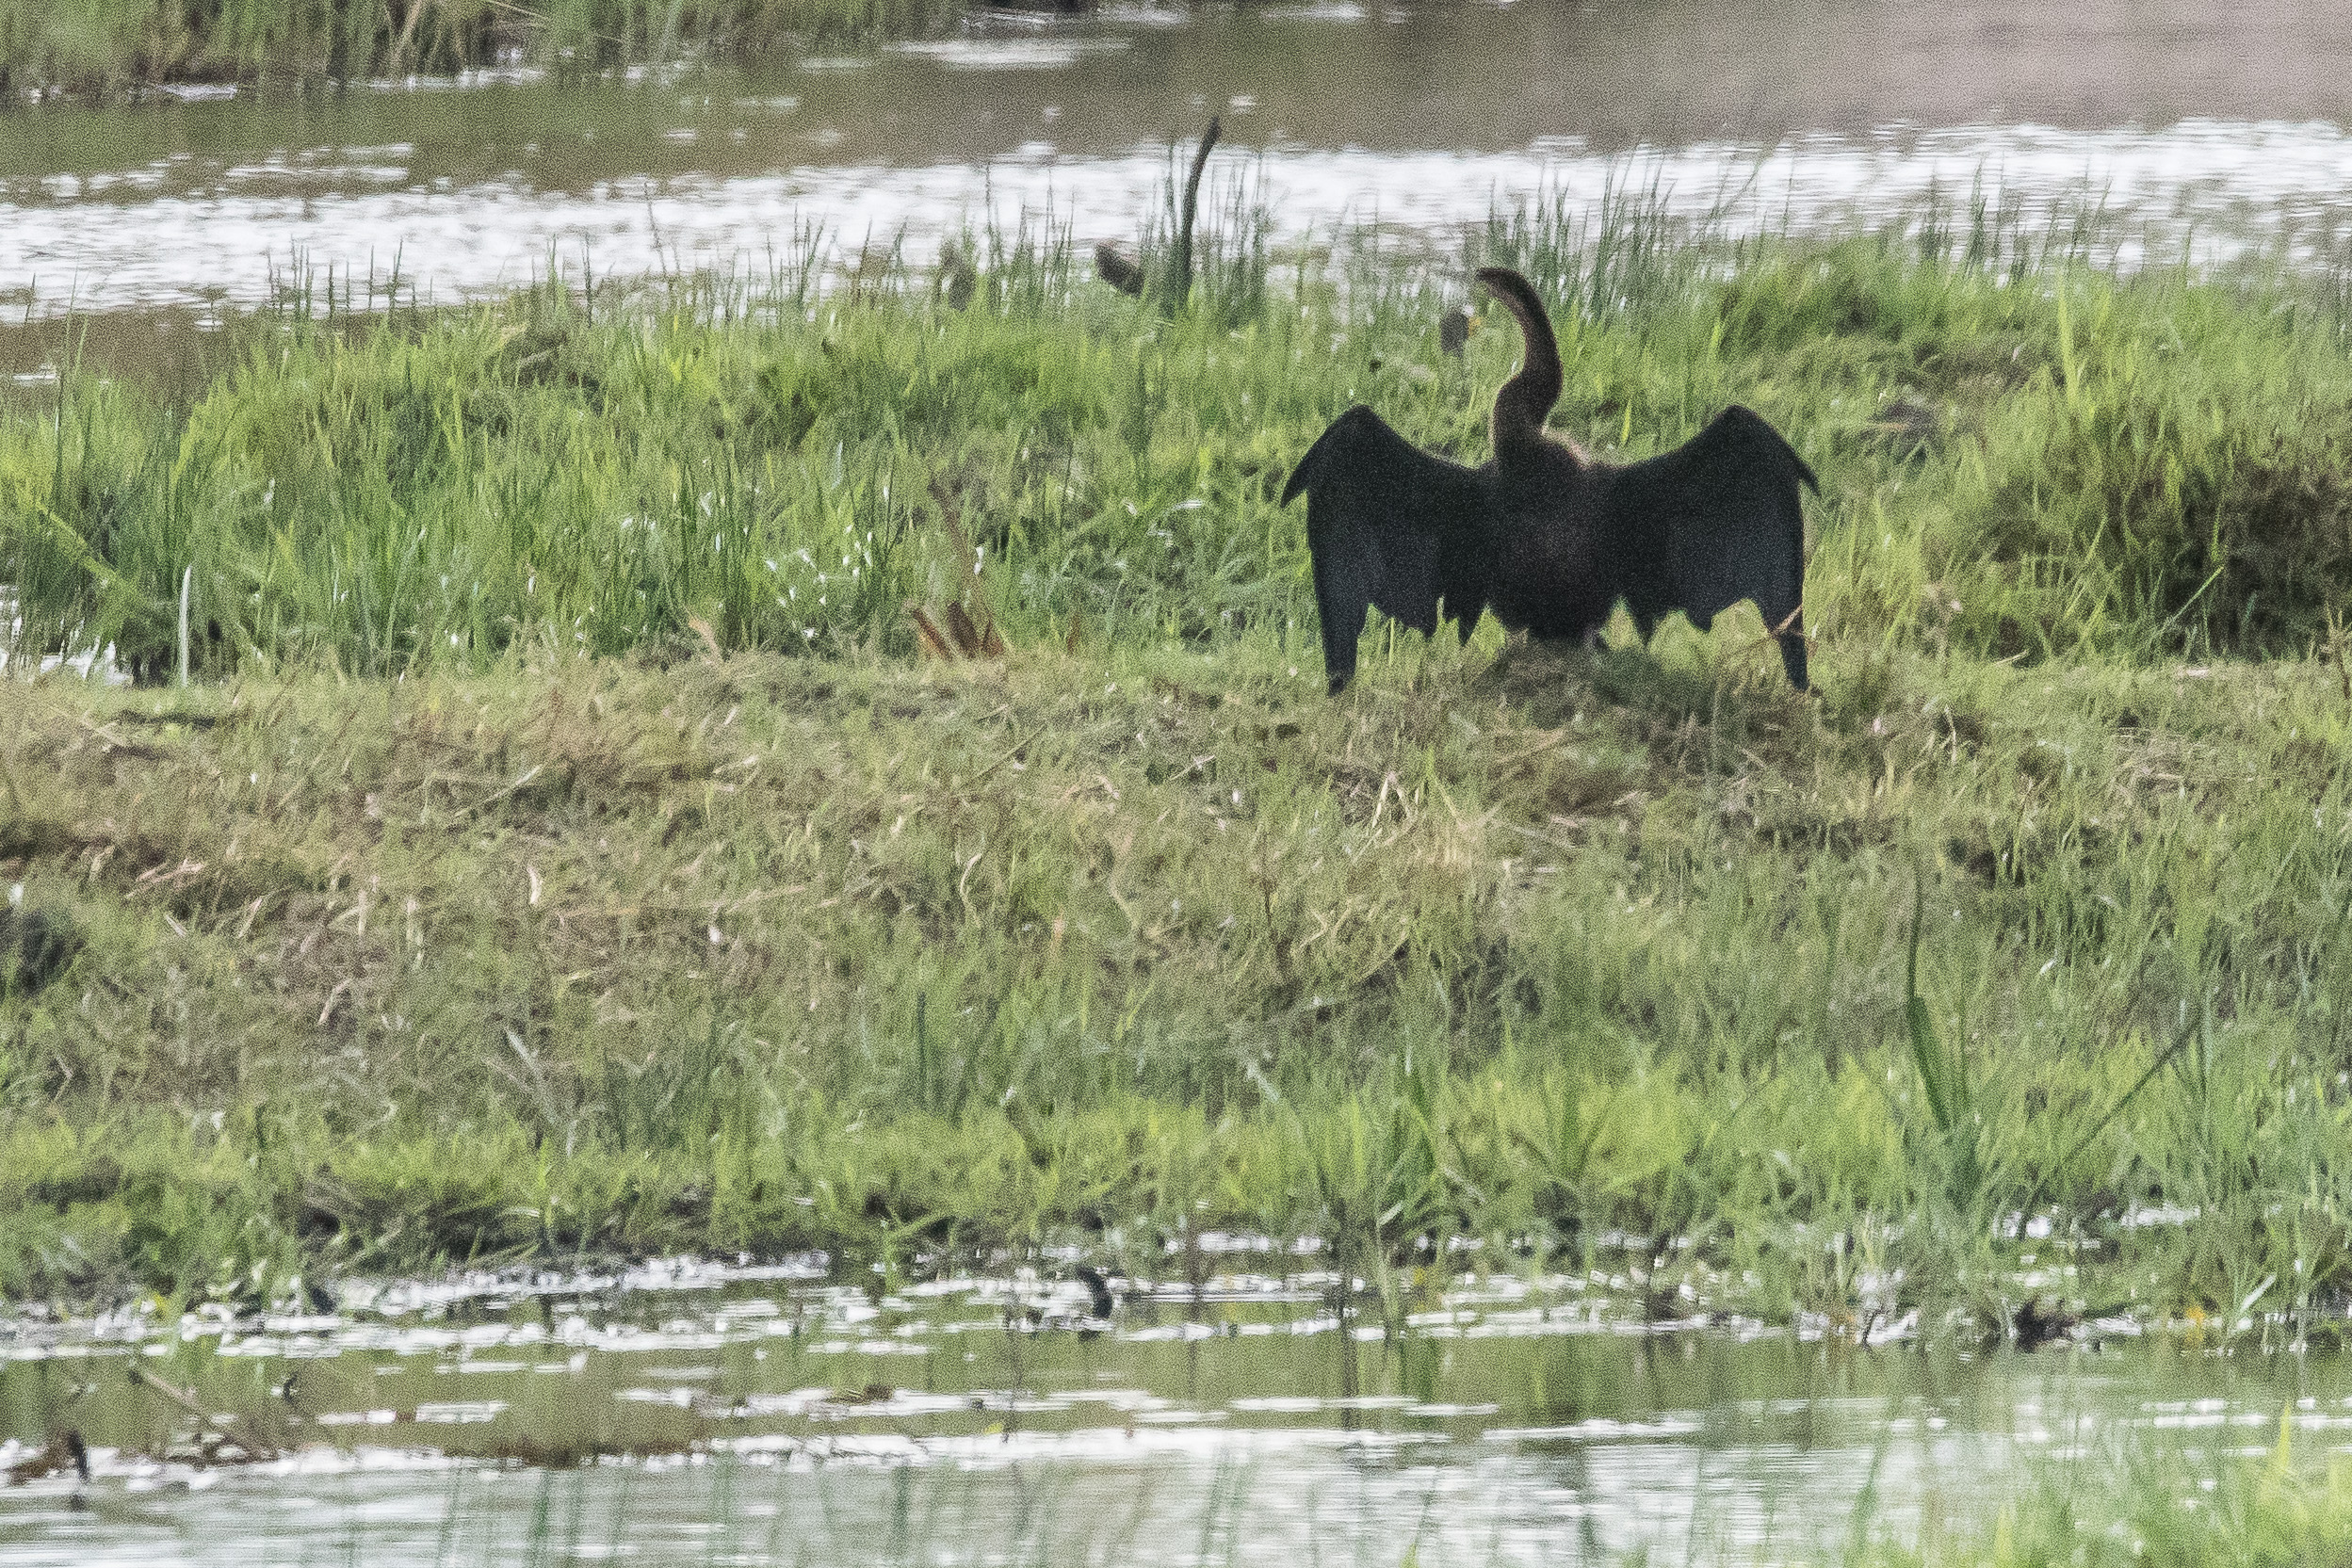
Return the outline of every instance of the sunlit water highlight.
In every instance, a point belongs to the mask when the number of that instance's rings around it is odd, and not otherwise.
[[[2101,202],[2129,262],[2144,231],[2166,252],[2193,234],[2216,253],[2249,243],[2328,251],[2352,192],[2338,61],[2352,48],[2352,15],[2281,0],[2249,0],[2221,14],[2196,0],[2061,8],[2000,0],[1906,8],[1866,0],[1648,0],[1637,7],[1314,4],[1197,11],[1124,5],[1078,21],[975,20],[957,37],[803,60],[753,76],[639,71],[621,80],[562,85],[525,68],[293,97],[200,91],[143,107],[19,113],[0,141],[0,314],[35,323],[62,314],[253,304],[285,281],[328,275],[436,303],[519,284],[553,267],[612,277],[706,267],[754,276],[820,233],[837,259],[898,242],[918,266],[958,227],[1060,226],[1080,241],[1136,236],[1161,201],[1174,148],[1219,113],[1227,137],[1211,182],[1247,180],[1278,245],[1301,245],[1372,221],[1451,256],[1464,226],[1539,192],[1588,208],[1610,185],[1660,189],[1672,210],[1741,230],[1844,231],[1910,216],[1931,192],[1964,207],[1971,192],[2030,208]]]
[[[397,147],[368,149],[364,166],[318,151],[266,168],[227,168],[207,182],[146,170],[114,184],[65,178],[46,197],[0,204],[0,269],[24,315],[264,301],[290,277],[333,273],[358,283],[363,308],[390,295],[441,304],[527,283],[554,267],[604,277],[708,269],[757,278],[790,262],[812,235],[838,259],[876,245],[925,266],[956,230],[1063,229],[1081,240],[1135,235],[1155,214],[1166,150],[1144,145],[1115,155],[1070,155],[1042,140],[984,163],[805,166],[763,175],[670,174],[602,180],[584,190],[538,188],[520,179],[451,186],[412,178]],[[2190,122],[2154,130],[2072,132],[2031,124],[1891,130],[1860,138],[1822,134],[1764,147],[1730,142],[1600,153],[1566,137],[1509,153],[1266,148],[1246,170],[1277,245],[1316,244],[1366,222],[1417,235],[1442,252],[1493,210],[1537,199],[1592,210],[1611,188],[1656,189],[1669,211],[1731,231],[1831,232],[1877,226],[1918,211],[1929,201],[2101,204],[2127,266],[2139,256],[2139,234],[2205,237],[2206,259],[2254,244],[2310,251],[2332,242],[2337,217],[2352,205],[2352,137],[2334,124]],[[131,199],[149,175],[158,193]]]

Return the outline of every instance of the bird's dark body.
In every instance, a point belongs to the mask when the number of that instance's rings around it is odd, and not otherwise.
[[[1801,609],[1804,555],[1800,485],[1815,486],[1813,474],[1764,419],[1733,406],[1681,447],[1630,466],[1599,464],[1541,428],[1561,384],[1557,352],[1539,300],[1517,274],[1492,268],[1480,273],[1519,320],[1527,340],[1526,366],[1498,395],[1494,416],[1495,457],[1473,468],[1419,450],[1362,404],[1338,417],[1293,470],[1281,499],[1308,493],[1307,525],[1330,690],[1338,692],[1353,675],[1366,610],[1373,606],[1408,627],[1434,634],[1443,614],[1464,638],[1488,608],[1505,627],[1546,639],[1580,639],[1596,633],[1622,599],[1645,639],[1666,615],[1679,608],[1703,632],[1722,608],[1751,599],[1777,636],[1787,675],[1799,689],[1809,685]]]

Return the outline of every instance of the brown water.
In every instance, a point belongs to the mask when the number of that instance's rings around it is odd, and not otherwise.
[[[2307,1462],[2344,1450],[2352,1425],[2352,1366],[2296,1355],[2218,1357],[2141,1343],[2127,1323],[2092,1327],[2072,1349],[1974,1355],[1917,1348],[1905,1322],[1862,1349],[1824,1324],[1647,1324],[1610,1273],[1468,1278],[1408,1298],[1395,1334],[1358,1318],[1343,1335],[1314,1258],[1235,1254],[1203,1285],[1126,1294],[1108,1322],[1088,1318],[1086,1290],[1067,1276],[962,1277],[882,1294],[828,1282],[815,1267],[749,1269],[671,1263],[592,1276],[501,1276],[350,1289],[338,1314],[0,1324],[0,1464],[18,1463],[62,1425],[88,1434],[94,1470],[0,1489],[0,1564],[340,1562],[461,1564],[553,1561],[897,1563],[1302,1561],[1592,1562],[1646,1547],[1658,1561],[1833,1547],[1855,1528],[1906,1533],[1924,1513],[1958,1521],[2034,1482],[2144,1445],[2199,1460],[2268,1448],[2288,1406]],[[267,1463],[200,1463],[190,1417],[127,1374],[133,1361],[284,1450]]]
[[[220,303],[250,304],[297,278],[444,301],[524,282],[553,265],[610,275],[693,267],[757,273],[816,234],[836,254],[900,238],[918,262],[956,225],[1052,221],[1085,240],[1135,234],[1155,199],[1170,143],[1224,116],[1226,178],[1253,175],[1279,240],[1308,243],[1368,219],[1443,242],[1495,205],[1546,190],[1588,202],[1612,180],[1660,183],[1677,206],[1738,225],[1838,229],[1884,221],[1974,186],[2027,202],[2101,198],[2125,229],[2326,245],[2352,201],[2352,8],[2288,1],[2117,0],[2086,5],[1808,0],[1570,4],[1523,0],[1512,5],[1282,5],[1185,12],[1114,8],[1084,21],[974,23],[962,38],[804,61],[759,77],[655,74],[566,89],[516,72],[470,81],[373,84],[324,98],[160,100],[143,108],[20,110],[0,121],[0,315],[13,319],[0,371],[37,375],[62,338],[24,328],[73,312],[166,312],[172,331],[200,331]],[[124,327],[94,341],[145,342],[145,327]]]

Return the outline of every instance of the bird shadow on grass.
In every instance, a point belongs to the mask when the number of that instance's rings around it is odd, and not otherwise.
[[[1809,732],[1815,699],[1786,685],[1776,661],[1723,659],[1703,663],[1660,655],[1639,643],[1587,648],[1577,644],[1513,639],[1471,682],[1472,690],[1506,698],[1524,711],[1531,722],[1553,726],[1614,709],[1648,735],[1680,732],[1693,723],[1770,735]]]

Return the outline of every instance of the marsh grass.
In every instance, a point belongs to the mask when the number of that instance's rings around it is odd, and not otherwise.
[[[545,0],[527,8],[483,0],[203,0],[184,5],[92,0],[0,0],[0,97],[28,92],[99,95],[161,83],[230,80],[284,84],[339,82],[527,65],[573,75],[719,59],[738,61],[796,45],[929,34],[953,23],[964,8],[948,0]]]
[[[2333,294],[2293,277],[2101,270],[2077,232],[1987,213],[1833,245],[1668,236],[1636,192],[1593,233],[1563,208],[1500,216],[1485,243],[1552,269],[1568,383],[1555,424],[1611,459],[1654,453],[1744,400],[1786,428],[1823,477],[1809,591],[1821,695],[1787,691],[1751,611],[1573,656],[1482,634],[1465,650],[1373,626],[1357,693],[1324,702],[1300,520],[1273,505],[1288,466],[1332,413],[1366,399],[1416,439],[1472,458],[1517,343],[1488,329],[1455,364],[1436,347],[1450,278],[1369,252],[1270,264],[1243,180],[1218,197],[1191,305],[1171,318],[1089,281],[1056,228],[973,235],[969,304],[886,260],[836,272],[811,235],[761,276],[548,283],[491,306],[350,315],[289,299],[192,398],[81,374],[0,407],[0,574],[22,596],[18,654],[109,645],[145,680],[172,671],[185,581],[195,685],[182,692],[11,682],[0,705],[0,878],[88,932],[67,978],[0,1005],[0,1290],[96,1299],[141,1285],[262,1298],[308,1269],[621,1250],[825,1248],[884,1267],[1078,1236],[1143,1268],[1205,1226],[1318,1235],[1390,1310],[1396,1273],[1469,1237],[1492,1259],[1631,1245],[1651,1307],[2003,1326],[2026,1269],[2077,1301],[2292,1336],[2322,1333],[2346,1285],[2343,1038],[2352,892],[2330,411],[2352,405]],[[1014,650],[1003,669],[918,667],[901,606],[974,595]]]
[[[1011,626],[1046,637],[1075,624],[1204,644],[1306,614],[1302,539],[1272,503],[1288,462],[1337,406],[1371,398],[1430,445],[1468,457],[1483,450],[1482,388],[1507,372],[1511,333],[1480,332],[1466,364],[1437,354],[1433,321],[1454,283],[1352,238],[1332,269],[1273,265],[1255,178],[1213,177],[1192,307],[1170,323],[1082,276],[1066,228],[1047,222],[965,236],[975,299],[955,309],[942,281],[900,267],[887,239],[848,257],[803,231],[761,272],[671,275],[626,286],[561,275],[499,304],[447,313],[352,313],[301,286],[229,339],[243,346],[212,382],[170,398],[74,375],[55,395],[18,393],[0,446],[5,554],[36,646],[115,644],[142,674],[170,662],[182,581],[193,570],[198,670],[327,655],[353,674],[484,667],[516,647],[614,653],[714,625],[729,649],[905,645],[898,605],[938,593],[948,511],[974,518]],[[1607,456],[1639,457],[1675,444],[1736,397],[1789,427],[1832,484],[1817,516],[1813,624],[1993,659],[2304,655],[2328,638],[2328,609],[2352,569],[2352,514],[2339,492],[2347,382],[2333,292],[2295,277],[2101,271],[2084,220],[1981,210],[1963,227],[1933,204],[1907,227],[1837,245],[1740,239],[1671,217],[1658,193],[1615,188],[1594,216],[1546,200],[1496,216],[1477,254],[1530,267],[1554,287],[1569,381],[1557,424]]]

